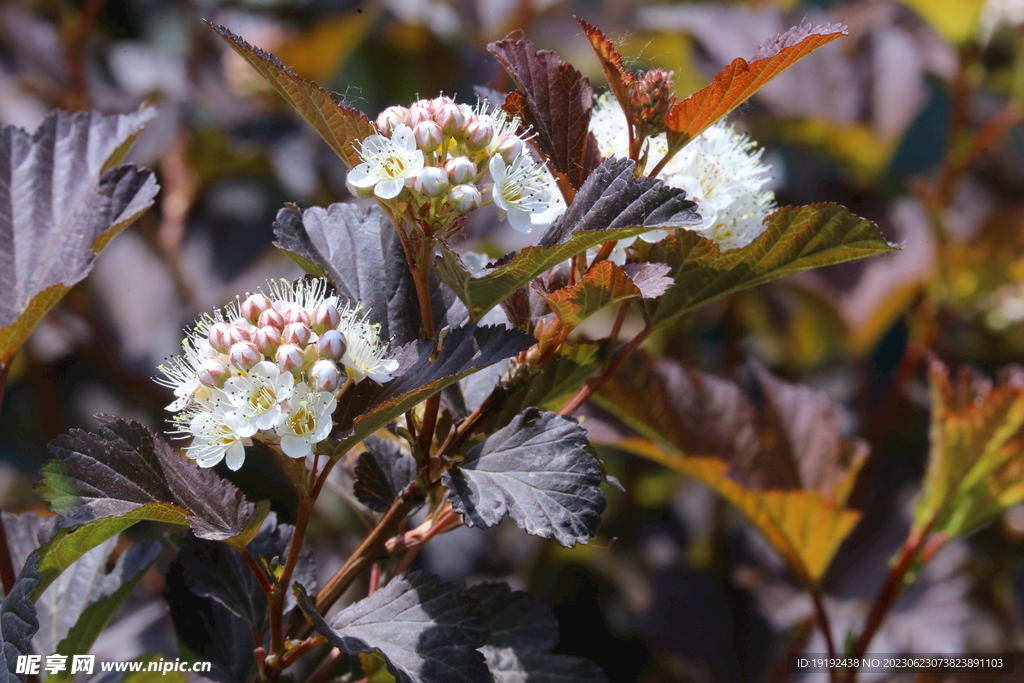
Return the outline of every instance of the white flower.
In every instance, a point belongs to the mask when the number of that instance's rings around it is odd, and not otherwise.
[[[744,135],[740,135],[723,122],[719,122],[691,141],[667,163],[658,175],[667,185],[684,189],[688,197],[697,203],[697,209],[703,219],[702,225],[693,229],[704,233],[724,250],[736,249],[747,245],[763,231],[764,220],[775,208],[773,192],[762,189],[768,180],[769,167],[761,162],[763,151]],[[603,156],[610,157],[628,157],[628,133],[625,115],[615,99],[606,93],[596,103],[590,126]],[[649,173],[668,151],[667,137],[663,134],[648,138],[648,159],[645,172]],[[664,239],[668,233],[664,231],[654,231],[642,234],[641,239],[652,243]]]
[[[183,354],[169,358],[166,364],[157,367],[166,377],[156,379],[157,383],[173,389],[176,400],[167,406],[166,410],[174,412],[183,410],[198,402],[210,404],[209,389],[199,382],[198,371],[205,360],[218,357],[218,353],[211,347],[206,339],[191,336],[182,341]]]
[[[291,397],[295,383],[293,375],[289,372],[281,372],[275,363],[268,361],[261,361],[244,373],[240,373],[230,378],[225,382],[224,391],[231,405],[235,407],[239,417],[255,430],[267,430],[275,428],[282,418],[282,403]]]
[[[536,164],[528,154],[524,153],[514,159],[510,167],[500,155],[491,156],[489,171],[494,181],[492,192],[495,204],[506,213],[509,221],[513,228],[522,233],[530,233],[533,227],[533,216],[543,214],[552,208],[553,201],[549,178],[542,167]]]
[[[346,351],[341,360],[350,378],[357,384],[367,377],[382,384],[391,380],[399,365],[398,361],[390,357],[387,345],[379,338],[376,327],[355,316],[348,316],[338,328],[345,336],[347,343]]]
[[[276,429],[281,436],[280,445],[285,454],[293,458],[304,458],[312,452],[312,446],[328,437],[333,425],[332,415],[338,403],[331,392],[314,392],[303,382],[295,386],[292,398],[289,402],[290,409]]]
[[[411,179],[424,165],[424,154],[417,146],[412,130],[404,124],[396,126],[390,138],[379,134],[372,135],[363,140],[360,158],[363,162],[350,171],[347,179],[350,184],[358,188],[374,188],[375,195],[382,199],[390,199],[396,197],[403,189],[407,180]]]
[[[228,409],[222,404],[211,411],[199,411],[192,416],[186,431],[194,436],[193,441],[186,451],[188,457],[195,460],[200,467],[213,467],[223,459],[231,470],[238,470],[244,462],[245,454],[243,440],[252,436],[256,430],[234,411]]]

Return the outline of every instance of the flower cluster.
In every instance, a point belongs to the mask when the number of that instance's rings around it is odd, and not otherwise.
[[[763,189],[769,178],[770,167],[761,162],[763,149],[756,149],[753,142],[724,123],[719,122],[691,141],[667,163],[658,175],[667,185],[684,189],[688,197],[697,203],[704,224],[695,228],[717,243],[724,250],[736,249],[747,245],[763,232],[765,219],[775,208],[773,192]],[[599,98],[591,120],[591,128],[603,156],[628,157],[628,129],[625,115],[616,100],[607,94]],[[648,138],[647,169],[648,175],[669,151],[666,135],[660,134]],[[659,241],[665,237],[665,232],[656,231],[642,236],[646,241]]]
[[[226,459],[227,466],[236,471],[244,462],[244,443],[259,433],[261,439],[278,444],[289,457],[302,458],[310,454],[314,445],[328,437],[337,400],[347,388],[368,378],[379,383],[390,381],[398,366],[378,332],[357,309],[340,305],[336,296],[328,296],[326,281],[318,279],[307,282],[268,282],[269,296],[259,292],[201,319],[183,342],[183,353],[159,367],[165,377],[157,381],[174,389],[176,400],[168,406],[183,435],[194,437],[186,453],[203,467],[211,467]]]
[[[555,216],[561,198],[550,172],[530,156],[525,139],[519,133],[519,120],[483,103],[474,108],[443,97],[419,100],[408,107],[396,106],[384,110],[375,121],[378,133],[363,140],[360,155],[361,163],[348,174],[347,183],[354,195],[398,203],[407,203],[415,217],[437,229],[448,229],[459,216],[491,203],[495,203],[515,230],[529,234],[534,225],[549,223]]]

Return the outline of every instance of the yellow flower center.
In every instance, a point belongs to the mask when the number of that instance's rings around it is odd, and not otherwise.
[[[316,425],[315,416],[311,410],[308,402],[304,401],[300,403],[299,409],[289,418],[290,426],[294,434],[301,437],[307,436],[315,430]]]

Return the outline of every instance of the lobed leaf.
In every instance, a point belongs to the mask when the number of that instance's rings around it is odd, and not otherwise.
[[[180,455],[162,438],[135,421],[100,416],[101,424],[96,434],[75,429],[50,443],[49,450],[58,458],[43,467],[44,478],[38,488],[51,510],[62,516],[60,526],[64,528],[114,518],[138,521],[144,519],[191,526],[197,536],[211,540],[227,540],[244,532],[256,509],[234,485]],[[126,526],[105,524],[103,530],[117,533]]]
[[[306,119],[339,157],[351,168],[359,163],[359,142],[376,132],[373,125],[363,113],[347,104],[337,102],[329,92],[315,83],[300,77],[280,62],[277,58],[261,49],[252,45],[222,26],[207,21],[210,27],[266,80],[296,111]]]
[[[399,364],[395,379],[383,385],[366,380],[349,391],[347,400],[334,415],[339,425],[331,451],[340,454],[431,396],[470,374],[528,349],[534,342],[532,337],[520,331],[497,326],[467,326],[443,331],[438,339],[407,344],[398,356]]]
[[[0,683],[26,682],[27,674],[17,672],[18,657],[32,654],[31,641],[39,626],[32,598],[39,580],[38,557],[33,554],[25,562],[13,587],[0,604],[0,649],[2,653],[4,666],[0,667]]]
[[[652,442],[642,439],[625,439],[616,443],[617,447],[656,462],[700,481],[714,490],[742,513],[767,539],[785,560],[794,574],[807,584],[815,584],[820,581],[839,547],[860,519],[860,512],[841,507],[816,490],[753,490],[742,485],[730,475],[730,465],[722,459],[703,457],[684,457],[667,451]]]
[[[334,615],[329,623],[318,613],[304,590],[298,585],[295,589],[299,604],[317,632],[326,637],[329,643],[349,655],[379,651],[386,660],[388,670],[399,683],[488,683],[491,679],[483,656],[477,649],[485,644],[489,634],[478,604],[455,586],[425,572],[418,571],[398,575],[383,588]]]
[[[274,224],[275,246],[287,252],[309,272],[327,277],[334,285],[340,296],[365,310],[373,324],[380,325],[380,337],[403,343],[419,338],[421,326],[414,284],[400,241],[393,226],[376,204],[364,210],[353,204],[337,203],[326,208],[314,207],[303,210],[293,207],[280,209]]]
[[[845,208],[835,204],[818,204],[799,207],[783,207],[767,218],[764,232],[744,248],[722,252],[715,243],[693,231],[679,231],[647,250],[647,260],[669,264],[675,284],[665,295],[647,305],[649,313],[655,322],[663,324],[716,298],[806,270],[894,251],[896,247],[885,240],[874,223],[852,214]]]
[[[668,129],[671,143],[680,146],[701,133],[741,104],[780,73],[815,50],[848,33],[846,27],[839,24],[828,24],[817,26],[803,24],[773,38],[757,48],[750,61],[738,58],[716,75],[711,84],[676,104],[665,116],[665,124]]]
[[[642,296],[642,292],[620,267],[609,261],[602,261],[594,266],[575,285],[558,290],[549,295],[543,296],[551,308],[568,328],[573,328],[604,307],[619,301]]]
[[[507,515],[529,534],[554,539],[565,548],[589,541],[596,533],[605,504],[604,494],[600,489],[603,475],[600,464],[588,450],[586,431],[573,419],[529,408],[525,412],[469,450],[459,465],[442,474],[442,483],[449,490],[448,497],[453,509],[463,516],[467,526],[489,528],[496,525]]]
[[[454,251],[443,245],[435,264],[441,280],[451,288],[467,307],[472,320],[477,320],[543,272],[603,242],[627,238],[657,229],[669,229],[696,225],[701,221],[694,210],[695,204],[686,200],[684,191],[664,185],[660,180],[633,176],[634,162],[626,159],[608,159],[590,175],[566,213],[556,221],[536,245],[505,257],[489,272],[478,274],[471,272]]]
[[[406,487],[416,476],[416,461],[394,441],[370,435],[364,442],[366,451],[359,455],[355,470],[354,492],[357,499],[373,511],[385,513]]]
[[[93,111],[70,114],[59,111],[51,112],[33,134],[11,125],[0,129],[0,288],[5,294],[0,301],[0,366],[9,362],[48,310],[90,272],[97,256],[107,243],[150,206],[159,188],[151,171],[128,165],[119,165],[147,121],[155,115],[152,109],[145,107],[129,115],[106,116]]]
[[[931,404],[930,453],[922,491],[915,506],[913,527],[916,533],[942,533],[949,537],[966,535],[995,518],[1004,511],[1024,500],[1024,370],[1014,365],[1004,370],[996,384],[969,370],[963,370],[954,381],[946,366],[936,358],[929,362]]]
[[[486,646],[481,650],[484,654],[495,683],[602,683],[608,680],[606,674],[594,663],[584,658],[531,651],[521,651],[511,648],[501,648]]]
[[[557,174],[565,176],[571,186],[578,190],[584,183],[588,176],[602,161],[596,140],[589,130],[589,126],[594,95],[588,79],[570,64],[563,62],[556,53],[547,50],[537,51],[531,41],[507,38],[489,44],[487,49],[494,55],[519,88],[519,92],[509,94],[504,108],[536,132],[536,144],[549,160],[553,171]]]

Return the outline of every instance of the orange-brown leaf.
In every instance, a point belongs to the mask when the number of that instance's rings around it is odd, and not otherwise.
[[[628,111],[631,95],[631,89],[635,79],[633,75],[625,69],[622,56],[601,30],[577,16],[577,20],[590,41],[599,59],[607,80],[612,91],[624,111]]]
[[[846,34],[846,28],[839,24],[826,24],[821,26],[801,25],[775,37],[757,49],[750,62],[742,58],[738,58],[716,75],[711,84],[677,104],[665,117],[665,123],[675,144],[682,144],[696,136],[741,104],[781,72],[815,50]]]
[[[602,308],[614,302],[641,296],[641,291],[620,267],[609,261],[604,261],[597,264],[575,285],[558,290],[544,297],[554,311],[568,327],[575,327],[588,317]]]

